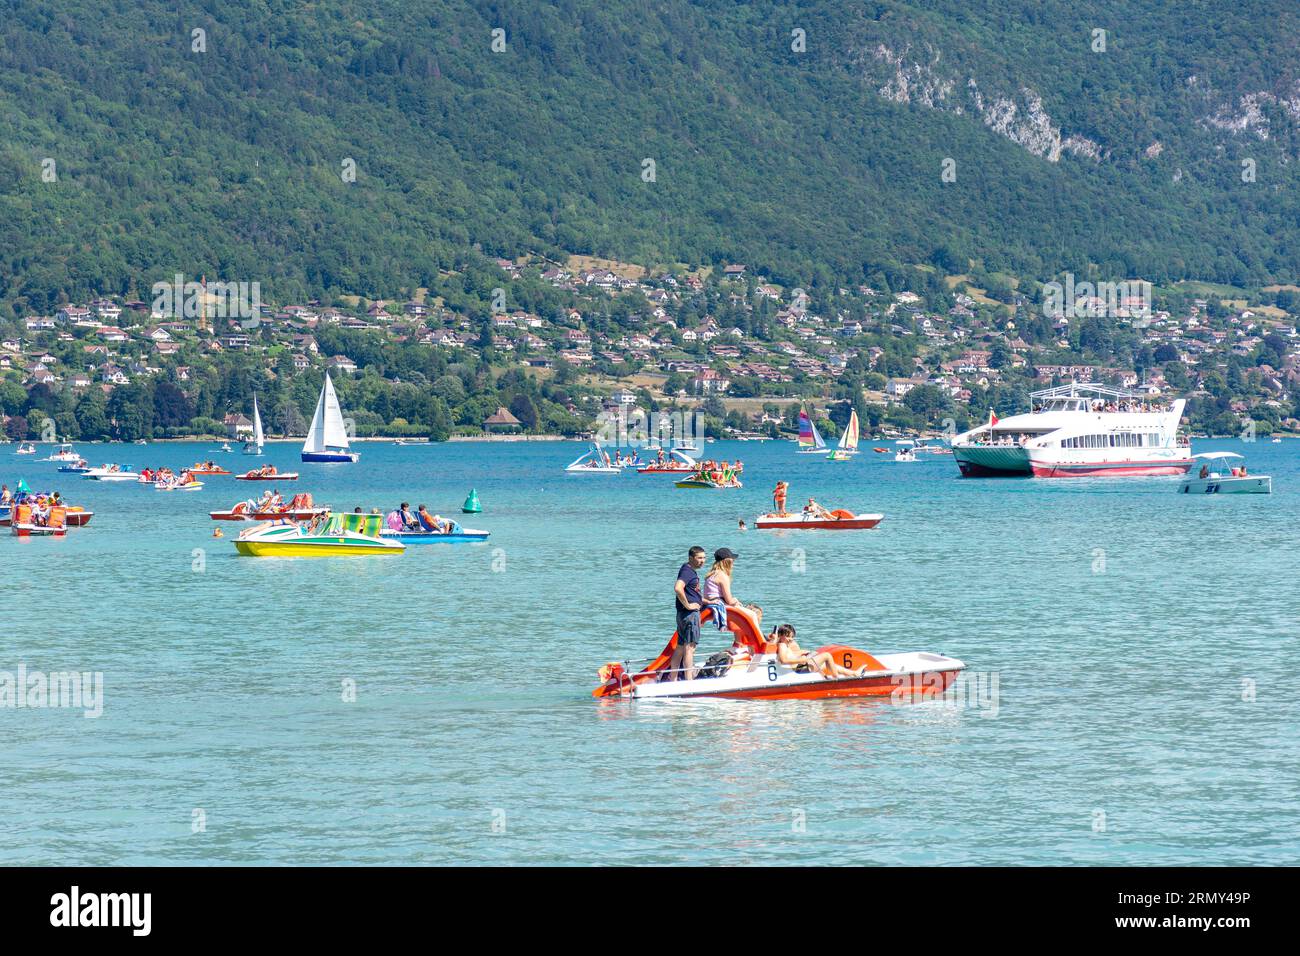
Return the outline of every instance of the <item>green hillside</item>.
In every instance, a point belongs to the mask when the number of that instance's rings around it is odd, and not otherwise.
[[[1162,283],[1191,278],[1246,286],[1300,275],[1300,75],[1293,54],[1300,37],[1300,7],[1282,0],[1246,5],[1039,0],[746,4],[722,1],[516,3],[190,2],[58,0],[0,5],[0,308],[33,313],[93,291],[146,294],[153,280],[175,274],[255,281],[279,301],[348,292],[390,297],[426,285],[473,254],[586,253],[645,263],[741,261],[796,285],[861,280],[894,263],[934,262],[956,273],[971,259],[985,269],[1037,277],[1094,266],[1106,277],[1141,275]],[[493,28],[505,29],[505,51],[492,52]],[[1105,53],[1092,50],[1096,28],[1107,29]],[[794,29],[805,31],[806,52],[792,50]],[[194,29],[205,30],[206,51],[195,52]],[[1243,182],[1243,160],[1253,160],[1253,181]],[[948,158],[956,180],[940,177]],[[354,160],[355,182],[340,175]]]

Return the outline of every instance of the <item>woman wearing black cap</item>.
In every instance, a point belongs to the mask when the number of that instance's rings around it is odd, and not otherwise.
[[[731,578],[737,554],[724,547],[715,551],[713,564],[705,579],[703,587],[703,596],[704,604],[713,609],[719,630],[727,629],[726,608],[743,606],[741,602],[732,595],[731,588]]]

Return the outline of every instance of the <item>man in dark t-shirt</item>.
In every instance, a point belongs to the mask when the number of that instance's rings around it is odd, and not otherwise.
[[[674,589],[675,594],[676,626],[678,641],[663,679],[669,681],[677,679],[689,680],[694,676],[693,655],[700,638],[700,610],[703,604],[698,571],[705,562],[705,549],[696,545],[688,551],[688,560],[679,570]]]

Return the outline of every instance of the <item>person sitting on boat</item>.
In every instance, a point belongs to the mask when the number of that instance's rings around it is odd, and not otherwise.
[[[1208,464],[1203,464],[1198,476],[1200,479],[1204,479],[1208,478],[1210,473],[1209,471]]]
[[[420,504],[417,509],[417,519],[419,526],[419,530],[427,532],[437,532],[438,526],[434,517],[427,510],[426,505]]]
[[[706,576],[703,587],[703,604],[713,610],[718,629],[724,631],[727,627],[727,607],[743,606],[731,593],[731,580],[735,560],[739,556],[726,547],[716,550],[714,556],[714,564]]]
[[[4,485],[0,486],[0,504],[10,504],[13,499],[13,494],[5,483]]]
[[[819,519],[829,519],[832,517],[831,513],[812,498],[810,498],[804,508],[803,511],[804,516]]]
[[[778,661],[788,666],[805,667],[830,679],[838,679],[858,677],[865,673],[869,665],[864,665],[857,671],[852,671],[837,664],[830,652],[811,653],[803,650],[795,640],[796,631],[793,625],[783,624],[776,629]]]
[[[700,612],[703,602],[697,570],[705,563],[705,549],[699,546],[689,548],[687,562],[680,566],[674,588],[677,642],[662,678],[664,681],[689,680],[693,677],[693,655],[700,638]]]
[[[403,525],[401,530],[414,531],[420,530],[420,523],[411,510],[408,502],[402,502],[399,511],[399,515]]]

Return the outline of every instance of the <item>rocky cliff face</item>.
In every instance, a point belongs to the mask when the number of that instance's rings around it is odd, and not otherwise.
[[[1110,157],[1110,150],[1080,133],[1063,131],[1045,110],[1039,93],[1027,85],[1015,90],[990,90],[986,95],[974,75],[962,79],[942,66],[942,53],[928,46],[924,52],[913,51],[909,45],[897,50],[881,42],[854,57],[854,66],[875,89],[876,93],[887,100],[978,117],[986,127],[1049,162],[1057,162],[1066,153],[1100,162]],[[1300,80],[1278,92],[1260,90],[1233,97],[1224,96],[1193,75],[1185,83],[1187,94],[1195,100],[1201,126],[1235,136],[1250,135],[1268,141],[1278,120],[1300,125]],[[1141,149],[1147,159],[1155,159],[1165,147],[1157,141]]]
[[[1271,109],[1280,110],[1283,117],[1291,123],[1300,123],[1300,80],[1279,95],[1265,90],[1250,92],[1220,105],[1202,121],[1206,126],[1236,135],[1251,134],[1261,140],[1268,140],[1272,131],[1272,122],[1268,114]],[[1188,79],[1188,88],[1203,90],[1206,99],[1212,99],[1215,95],[1194,76]]]
[[[857,62],[866,75],[878,78],[878,94],[888,100],[950,111],[958,115],[975,115],[991,130],[1050,162],[1058,162],[1064,151],[1100,162],[1104,155],[1101,145],[1079,134],[1064,135],[1045,110],[1040,95],[1028,86],[1015,91],[1001,91],[986,97],[973,75],[960,85],[958,78],[947,74],[940,67],[941,53],[933,50],[925,63],[911,56],[909,47],[897,52],[882,43],[875,46],[869,57],[859,56]]]

